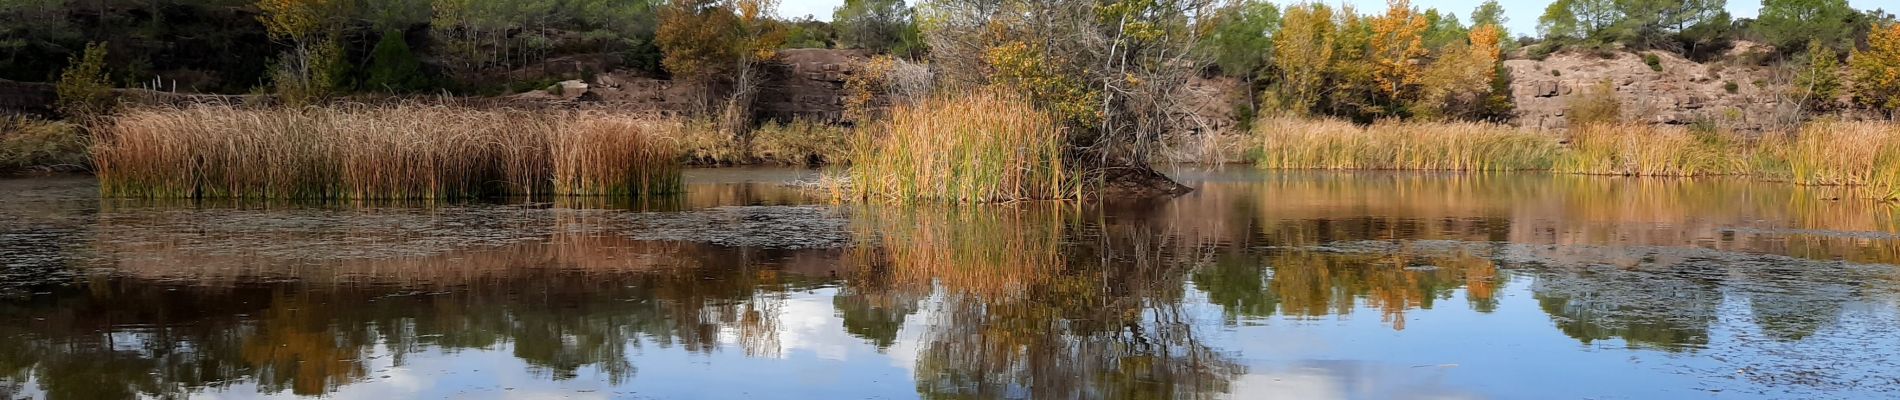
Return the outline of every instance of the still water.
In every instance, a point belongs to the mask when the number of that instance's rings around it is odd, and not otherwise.
[[[1667,180],[1571,176],[1264,172],[1180,170],[1172,174],[1199,191],[1162,201],[967,207],[842,206],[782,184],[813,176],[793,169],[689,170],[686,195],[632,202],[572,201],[459,204],[308,204],[99,200],[90,179],[0,180],[0,398],[254,397],[417,398],[1029,398],[1144,399],[1896,398],[1900,392],[1900,207],[1830,200],[1828,191],[1735,180]]]

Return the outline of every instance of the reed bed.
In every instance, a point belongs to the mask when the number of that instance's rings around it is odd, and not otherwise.
[[[1657,127],[1652,124],[1590,124],[1572,130],[1569,135],[1569,149],[1556,161],[1553,171],[1563,173],[1633,176],[1691,176],[1736,175],[1749,173],[1753,153],[1737,135],[1717,131],[1699,132],[1679,127]]]
[[[25,117],[0,116],[0,172],[25,169],[66,170],[82,169],[86,164],[86,138],[79,126],[69,123]]]
[[[751,152],[759,161],[787,165],[816,165],[830,163],[835,164],[849,162],[851,134],[844,128],[810,120],[797,119],[787,123],[767,122],[752,132],[749,140]]]
[[[118,115],[104,129],[93,146],[93,157],[104,195],[116,197],[171,198],[448,199],[503,195],[614,195],[670,192],[678,189],[678,149],[668,130],[680,125],[668,120],[590,112],[535,112],[402,105],[387,107],[352,106],[294,109],[248,109],[224,106],[205,106],[132,110]]]
[[[1792,138],[1776,138],[1767,142],[1786,147],[1777,151],[1785,161],[1790,181],[1797,184],[1816,186],[1858,186],[1863,197],[1885,200],[1900,200],[1900,123],[1822,121],[1805,126]]]
[[[903,202],[926,199],[973,203],[1072,198],[1080,197],[1081,179],[1063,161],[1067,137],[1058,119],[1019,96],[998,90],[980,90],[957,97],[936,98],[894,109],[888,122],[878,127],[857,130],[850,154],[853,166],[841,184],[849,186],[836,192],[859,198]]]
[[[1900,125],[1893,122],[1820,120],[1792,132],[1748,137],[1733,131],[1605,122],[1581,124],[1565,135],[1566,143],[1560,146],[1552,137],[1498,125],[1467,123],[1384,123],[1362,126],[1338,120],[1265,117],[1255,123],[1253,134],[1258,143],[1257,165],[1267,169],[1447,170],[1460,171],[1511,170],[1543,170],[1571,174],[1658,177],[1741,176],[1789,182],[1805,186],[1840,186],[1844,197],[1900,201]]]
[[[1257,156],[1259,166],[1271,169],[1335,169],[1484,171],[1529,170],[1548,168],[1558,149],[1557,141],[1549,136],[1521,131],[1502,125],[1478,123],[1412,123],[1384,122],[1364,127],[1340,120],[1267,117],[1256,122],[1253,128],[1262,152]]]
[[[549,150],[553,165],[554,193],[570,195],[610,196],[630,196],[649,193],[665,193],[674,191],[683,186],[678,159],[680,155],[670,138],[676,137],[681,125],[671,121],[639,117],[598,113],[582,113],[565,127],[552,131]]]

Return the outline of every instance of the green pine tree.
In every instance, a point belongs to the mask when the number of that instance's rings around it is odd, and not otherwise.
[[[427,88],[427,80],[423,72],[421,63],[412,52],[401,31],[393,29],[383,34],[379,42],[372,50],[369,62],[366,68],[367,76],[362,88],[369,91],[406,92],[420,91]]]

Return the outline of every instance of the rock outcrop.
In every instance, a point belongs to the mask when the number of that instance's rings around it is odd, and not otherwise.
[[[51,116],[54,112],[53,106],[57,98],[54,85],[46,83],[24,82],[18,82],[0,79],[0,116],[16,114],[42,116]]]
[[[1597,54],[1570,52],[1553,55],[1544,60],[1517,59],[1504,62],[1512,75],[1512,94],[1516,104],[1517,124],[1524,127],[1551,130],[1566,129],[1566,113],[1572,100],[1597,88],[1606,82],[1621,102],[1622,118],[1627,121],[1674,125],[1684,125],[1705,122],[1742,131],[1760,131],[1771,127],[1787,114],[1780,91],[1786,90],[1774,84],[1769,68],[1735,61],[1760,48],[1743,44],[1721,60],[1709,63],[1697,63],[1668,52],[1637,53],[1615,52],[1606,57]],[[1643,54],[1654,54],[1659,61],[1660,72],[1645,63]]]
[[[799,119],[830,122],[842,121],[844,114],[844,85],[849,78],[860,71],[869,59],[869,54],[861,50],[789,49],[780,51],[778,57],[764,66],[754,108],[754,118],[784,121]],[[597,75],[590,81],[573,80],[561,82],[544,90],[513,95],[509,98],[526,102],[585,103],[617,109],[673,114],[690,112],[704,100],[719,95],[704,87],[621,72],[610,72]]]

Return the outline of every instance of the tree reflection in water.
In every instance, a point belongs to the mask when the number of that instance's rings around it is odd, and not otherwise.
[[[663,349],[707,358],[719,352],[788,362],[797,356],[795,300],[829,294],[828,327],[894,360],[904,360],[919,395],[935,398],[1204,398],[1234,391],[1251,371],[1228,334],[1251,326],[1379,314],[1382,327],[1397,331],[1447,323],[1419,310],[1462,308],[1486,314],[1513,307],[1542,313],[1534,321],[1583,344],[1618,343],[1680,355],[1717,347],[1721,324],[1740,319],[1769,339],[1795,344],[1838,326],[1848,305],[1896,296],[1895,256],[1899,241],[1854,232],[1889,232],[1891,217],[1880,212],[1801,202],[1799,196],[1724,183],[1692,190],[1644,181],[1540,178],[1528,181],[1468,177],[1347,179],[1290,175],[1208,187],[1186,198],[1150,204],[1033,204],[998,207],[838,207],[856,244],[822,251],[723,247],[702,243],[630,240],[623,214],[585,204],[329,210],[106,207],[98,216],[21,220],[55,227],[49,240],[12,226],[5,233],[47,244],[29,252],[17,244],[0,244],[0,252],[58,261],[30,269],[68,271],[0,304],[0,398],[35,390],[56,398],[172,397],[255,385],[260,392],[322,395],[377,378],[380,369],[440,353],[509,351],[538,380],[600,380],[617,387],[673,365],[636,365]],[[624,206],[646,210],[696,209],[715,205],[800,203],[783,193],[726,187],[681,200]]]
[[[919,293],[936,288],[933,319],[928,321],[916,368],[918,392],[928,398],[1191,398],[1223,393],[1243,369],[1226,354],[1207,345],[1180,308],[1188,263],[1170,262],[1167,253],[1185,247],[1143,225],[1098,221],[1086,223],[1081,213],[1066,205],[1035,205],[998,209],[931,209],[867,210],[863,219],[879,237],[877,249],[861,267],[875,272],[888,271],[892,284],[879,289],[889,293]]]

